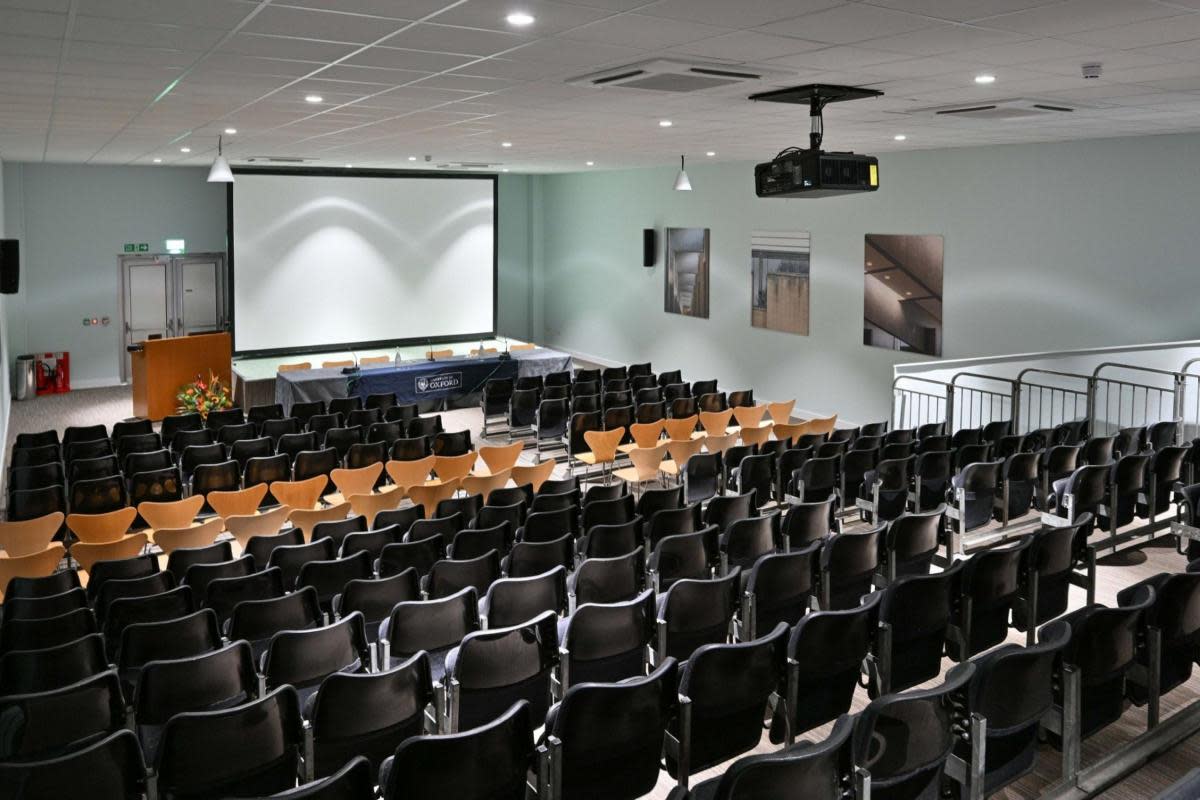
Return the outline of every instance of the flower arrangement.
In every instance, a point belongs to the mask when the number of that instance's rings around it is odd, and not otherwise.
[[[193,382],[182,386],[176,396],[179,403],[178,413],[186,413],[197,412],[205,419],[210,411],[232,407],[232,402],[229,390],[215,373],[210,371],[207,381],[198,374]]]

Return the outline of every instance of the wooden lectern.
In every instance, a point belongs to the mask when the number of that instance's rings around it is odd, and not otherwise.
[[[198,374],[207,380],[211,371],[230,388],[232,351],[230,334],[225,332],[146,340],[131,351],[133,409],[135,415],[157,421],[176,412],[178,405],[176,397],[181,387],[195,380]]]

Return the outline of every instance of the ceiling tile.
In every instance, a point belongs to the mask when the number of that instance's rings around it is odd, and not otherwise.
[[[983,21],[987,26],[1026,33],[1039,36],[1055,36],[1130,24],[1154,18],[1179,15],[1183,10],[1147,0],[1067,0],[1062,2],[1023,11],[993,16]]]
[[[511,0],[474,0],[468,3],[451,7],[438,15],[434,21],[440,24],[453,25],[513,33],[535,33],[540,36],[553,35],[602,19],[610,15],[608,11],[581,6],[535,0],[525,0],[516,4]],[[507,23],[506,15],[518,9],[535,17],[535,23],[529,28],[515,28]]]
[[[638,13],[658,17],[695,22],[729,28],[751,28],[815,11],[827,9],[842,4],[845,0],[739,0],[732,2],[725,0],[661,0],[650,5],[639,8]]]
[[[866,4],[947,20],[963,22],[1015,11],[1053,4],[1062,0],[865,0]]]
[[[359,44],[372,43],[408,24],[406,21],[328,11],[267,6],[243,27],[244,32]]]
[[[377,46],[367,49],[348,58],[344,63],[351,66],[372,67],[401,70],[411,70],[425,72],[438,72],[459,67],[478,59],[474,56]]]
[[[478,56],[488,56],[497,54],[530,41],[531,37],[502,32],[435,24],[419,24],[386,41],[387,46]]]
[[[796,36],[805,39],[833,44],[847,44],[890,35],[894,35],[931,26],[933,22],[920,16],[856,4],[852,4],[808,14],[764,27],[764,32]]]
[[[357,49],[356,45],[323,41],[242,33],[238,33],[221,47],[219,51],[260,57],[325,62],[333,61],[344,57]]]
[[[775,58],[802,53],[826,47],[823,43],[810,42],[792,37],[773,36],[762,32],[745,30],[726,34],[685,44],[673,49],[671,52],[739,62],[761,62]]]
[[[685,21],[669,20],[637,14],[623,14],[577,28],[566,34],[565,38],[652,50],[677,46],[729,32],[727,29]]]

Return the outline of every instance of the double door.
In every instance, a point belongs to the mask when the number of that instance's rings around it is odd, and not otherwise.
[[[224,253],[201,253],[184,255],[145,255],[121,257],[123,325],[123,344],[127,346],[151,338],[165,338],[227,330],[226,273]],[[122,380],[128,380],[130,375],[129,356],[126,347],[122,347]]]

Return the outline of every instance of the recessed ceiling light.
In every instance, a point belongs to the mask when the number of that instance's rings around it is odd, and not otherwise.
[[[706,154],[707,157],[713,157],[717,154],[716,153],[715,151],[707,151]]]
[[[180,148],[180,152],[185,154],[191,152],[191,148],[186,146]]]
[[[519,27],[524,27],[532,24],[536,20],[533,16],[525,12],[510,12],[506,17],[506,21],[511,25]]]
[[[891,277],[890,275],[884,275],[884,280],[890,281]]]
[[[658,124],[661,127],[667,128],[672,126],[673,122],[670,120],[660,120]]]
[[[311,103],[319,103],[323,102],[323,97],[320,95],[314,94],[310,94],[305,96],[305,101]]]
[[[408,161],[415,161],[418,159],[414,156],[410,156],[409,158],[408,156]]]
[[[153,161],[153,163],[159,164],[157,163],[162,163],[162,158],[154,158]]]
[[[510,142],[502,142],[501,145],[504,148],[510,148],[512,147],[512,143]]]
[[[912,296],[912,292],[910,291],[906,291],[905,294],[907,296]]]
[[[974,79],[975,83],[983,85],[992,84],[997,80],[994,74],[978,74]]]
[[[869,267],[873,266],[873,262],[871,261],[866,261],[866,266]]]
[[[502,172],[506,173],[510,171],[509,170],[508,168],[502,168]]]
[[[229,127],[224,129],[224,135],[233,135],[237,134],[237,128]]]
[[[344,165],[347,168],[353,168],[353,164],[348,163]]]
[[[586,166],[594,166],[594,161],[587,161],[586,164]]]
[[[905,141],[908,137],[904,134],[898,134],[893,137],[895,141]]]

